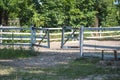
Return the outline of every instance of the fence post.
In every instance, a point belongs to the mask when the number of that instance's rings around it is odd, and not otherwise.
[[[14,34],[12,30],[12,47],[14,50]]]
[[[102,50],[102,60],[104,60],[104,50]]]
[[[0,42],[2,45],[2,24],[0,27],[1,28],[0,33],[1,33],[0,38],[1,38]]]
[[[62,27],[62,33],[61,44],[61,48],[63,48],[64,42],[64,27]]]
[[[32,49],[33,43],[33,27],[32,25],[30,29],[31,31],[31,43],[30,41],[31,44],[30,45]]]
[[[50,40],[49,29],[47,29],[47,38],[48,48],[50,48]]]
[[[43,37],[43,30],[40,30],[40,38]],[[41,29],[43,28],[41,27],[40,27]]]
[[[80,51],[80,55],[82,58],[83,54],[83,40],[84,32],[84,28],[83,25],[80,29],[79,34],[79,38],[81,39],[79,39]]]
[[[99,31],[99,35],[101,38],[101,34],[102,30]],[[102,28],[102,26],[99,27]]]
[[[72,34],[72,41],[74,41],[74,34]],[[73,31],[75,30],[71,29],[71,33],[75,32]]]
[[[117,52],[118,51],[114,50],[114,58],[116,62],[118,60],[117,56]]]
[[[36,30],[34,26],[33,31],[33,46],[36,42]]]
[[[36,41],[36,37],[35,39],[36,35],[34,34],[36,34],[35,30],[33,25],[32,24],[30,31],[31,29],[31,45],[30,45],[32,50],[34,51],[34,48],[33,47]]]

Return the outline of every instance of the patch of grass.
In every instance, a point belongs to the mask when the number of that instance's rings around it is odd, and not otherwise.
[[[54,74],[49,71],[46,71],[46,69],[36,68],[33,69],[33,68],[25,70],[16,68],[12,68],[15,70],[10,72],[12,73],[1,75],[0,76],[0,80],[63,80],[58,78],[60,77]],[[11,71],[9,70],[8,70],[8,69],[11,69],[10,68],[9,66],[8,68],[7,70],[6,67],[5,70],[7,71]],[[1,70],[0,72],[1,74]]]
[[[90,76],[88,75],[93,75],[93,78],[89,80],[94,80],[94,77],[98,76],[103,77],[103,80],[119,80],[119,75],[117,76],[110,76],[113,74],[120,74],[120,70],[115,71],[114,69],[108,68],[102,68],[100,65],[99,67],[97,66],[96,65],[100,59],[98,58],[80,58],[73,61],[69,63],[70,64],[55,66],[56,67],[42,68],[38,68],[40,67],[34,68],[36,67],[32,68],[32,67],[28,69],[10,68],[9,67],[4,69],[6,72],[8,69],[9,73],[9,74],[0,75],[0,80],[75,80],[75,79],[77,80],[82,77],[83,78]],[[3,66],[2,69],[4,68]],[[1,69],[0,72],[1,74]],[[96,78],[95,80],[97,80]],[[106,78],[107,77],[109,78]]]
[[[72,78],[76,78],[81,76],[85,76],[95,74],[97,74],[97,72],[100,72],[100,69],[97,68],[96,65],[93,65],[97,62],[96,61],[89,59],[85,58],[87,59],[83,58],[79,58],[81,59],[77,59],[69,64],[69,66],[60,67],[57,72],[59,75],[68,76],[66,77]]]
[[[116,71],[115,69],[107,68],[103,68],[99,66],[99,68],[97,64],[100,59],[98,58],[78,58],[80,59],[76,59],[76,60],[72,62],[71,61],[69,65],[63,67],[63,66],[58,68],[56,71],[56,72],[58,75],[67,76],[69,78],[79,78],[81,76],[96,75],[102,74],[100,75],[109,74],[120,74],[120,71],[118,70]]]
[[[113,75],[109,76],[108,75],[107,79],[104,80],[120,80],[120,76],[118,75],[116,76],[115,74],[114,76]]]
[[[36,56],[36,52],[34,52],[30,50],[26,50],[21,48],[17,49],[9,48],[10,49],[5,48],[4,49],[0,49],[0,59],[7,59],[20,58],[25,58],[29,57]]]

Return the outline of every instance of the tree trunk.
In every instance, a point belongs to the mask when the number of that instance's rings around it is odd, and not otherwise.
[[[93,27],[97,27],[98,29],[99,25],[99,19],[97,15],[96,15],[94,20]],[[98,36],[100,34],[96,33],[93,33],[92,37],[93,36]],[[95,32],[96,32],[96,31],[95,30]]]
[[[2,11],[0,11],[0,25],[2,25]]]
[[[2,25],[6,26],[8,23],[8,12],[4,10],[1,12],[1,25]]]
[[[96,14],[95,19],[94,26],[92,27],[99,27],[99,20]]]

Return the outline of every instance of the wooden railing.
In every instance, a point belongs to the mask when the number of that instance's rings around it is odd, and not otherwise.
[[[58,30],[62,30],[62,28],[36,28],[34,27],[26,28],[11,26],[0,26],[0,44],[3,45],[20,45],[27,46],[31,46],[36,45],[34,44],[41,42],[39,43],[43,42],[41,41],[46,42],[46,40],[49,45],[48,47],[50,47],[50,42],[51,41],[58,41],[58,40],[60,41],[61,40],[60,36],[59,38],[52,38],[50,39],[50,36],[57,36],[62,34],[60,33],[53,33],[52,31]],[[48,33],[45,32],[47,31]],[[6,42],[8,41],[9,43]]]
[[[103,27],[99,28],[88,28],[84,27],[78,28],[69,28],[69,30],[65,32],[66,29],[62,28],[36,28],[32,26],[30,28],[26,28],[10,26],[0,26],[0,44],[3,45],[17,45],[30,46],[37,45],[42,46],[41,43],[41,42],[45,42],[48,48],[50,48],[50,42],[53,41],[61,41],[61,48],[63,47],[66,42],[70,39],[74,40],[74,38],[76,38],[75,34],[76,36],[77,34],[77,40],[79,40],[79,47],[81,47],[80,49],[82,50],[82,48],[84,46],[83,41],[85,39],[94,39],[99,38],[97,39],[104,38],[115,38],[120,39],[120,27],[115,27],[107,28]],[[118,35],[102,35],[105,34],[112,34],[116,33],[117,31]],[[93,34],[99,34],[98,36],[94,36]],[[91,35],[89,36],[85,36],[86,34]],[[53,35],[54,37],[54,38],[52,37]],[[82,52],[81,50],[81,55],[82,53]]]
[[[108,32],[110,34],[110,33],[114,33],[114,30],[115,32],[118,32],[118,35],[112,35],[112,36],[102,36],[100,35],[100,36],[97,36],[97,37],[95,36],[95,37],[91,37],[91,38],[94,38],[95,39],[96,38],[100,39],[100,38],[118,38],[119,41],[120,41],[120,27],[111,27],[112,28],[104,27],[102,28],[101,26],[100,28],[85,28],[85,27],[82,27],[80,28],[80,39],[79,42],[80,42],[80,55],[83,56],[83,47],[95,47],[95,48],[99,48],[103,50],[106,50],[107,49],[115,51],[120,50],[120,45],[119,46],[110,46],[110,45],[106,45],[104,46],[104,45],[94,45],[94,44],[93,45],[89,45],[89,44],[84,44],[83,40],[84,41],[84,31],[88,30],[87,31],[96,31],[97,33],[103,34],[104,32],[101,31],[107,31]],[[108,32],[109,30],[110,32]],[[94,32],[92,32],[93,34]],[[90,39],[90,37],[88,37]],[[112,31],[112,32],[111,32]],[[105,32],[106,33],[106,32]]]

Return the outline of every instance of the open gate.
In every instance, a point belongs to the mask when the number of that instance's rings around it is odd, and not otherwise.
[[[65,46],[65,45],[68,41],[79,40],[80,30],[80,28],[73,28],[69,26],[66,26],[62,28],[62,35],[61,44],[61,48],[79,48],[79,44],[78,46]]]
[[[31,46],[37,46],[41,47],[50,48],[50,41],[51,43],[50,36],[50,32],[58,30],[61,30],[63,28],[37,28],[33,26],[32,28],[31,26],[31,44],[32,42]],[[36,33],[37,33],[37,34],[36,35]],[[38,35],[38,33],[39,33],[39,34]],[[43,43],[43,44],[42,45],[42,43]]]
[[[50,48],[50,40],[49,29],[45,28],[40,28],[32,27],[31,30],[32,28],[31,33],[31,41],[32,45],[30,46],[38,46],[48,48]],[[42,42],[45,42],[43,46],[42,43]],[[36,32],[39,32],[39,34],[36,34]],[[46,44],[45,45],[45,43],[46,43]]]

